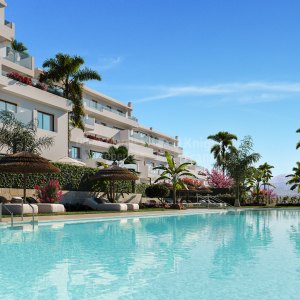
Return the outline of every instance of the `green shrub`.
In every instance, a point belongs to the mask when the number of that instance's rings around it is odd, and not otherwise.
[[[155,184],[147,187],[145,191],[147,197],[153,198],[157,198],[162,202],[164,202],[164,198],[168,197],[168,196],[170,192],[168,188],[164,185],[159,184]]]
[[[85,167],[79,166],[74,166],[65,164],[57,163],[52,163],[62,171],[60,173],[50,174],[32,174],[28,175],[27,184],[27,189],[33,189],[35,185],[40,185],[43,181],[47,182],[51,179],[57,179],[59,182],[63,190],[78,191],[88,191],[92,190],[93,186],[96,183],[88,179],[95,174],[99,170],[96,168]],[[0,173],[0,188],[23,188],[23,174],[18,174]]]

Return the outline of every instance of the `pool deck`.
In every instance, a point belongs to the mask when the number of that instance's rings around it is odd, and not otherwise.
[[[174,210],[154,211],[144,212],[146,211],[138,212],[140,211],[130,212],[107,212],[92,214],[93,213],[85,214],[73,214],[51,215],[35,216],[35,221],[41,221],[45,222],[50,221],[77,220],[92,219],[106,219],[106,218],[110,219],[116,217],[134,217],[156,215],[178,215],[182,214],[182,215],[194,213],[216,213],[227,212],[223,209],[189,209],[187,210]],[[27,223],[32,221],[32,216],[27,215],[22,222]],[[2,220],[2,224],[10,223],[11,218],[5,216]],[[18,223],[22,223],[21,217],[14,217],[14,222]]]

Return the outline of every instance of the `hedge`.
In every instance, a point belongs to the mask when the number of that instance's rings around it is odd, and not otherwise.
[[[92,191],[99,190],[99,184],[98,184],[88,179],[95,174],[99,169],[95,168],[80,166],[76,166],[58,163],[52,163],[62,171],[60,173],[50,174],[32,174],[28,175],[27,184],[26,189],[33,189],[35,185],[39,185],[44,181],[48,181],[51,179],[57,179],[59,182],[63,190],[76,191]],[[23,188],[23,174],[18,174],[0,173],[0,188]],[[148,185],[146,184],[134,184],[133,186],[131,181],[122,181],[117,183],[117,190],[126,193],[131,193],[134,188],[135,192],[143,194],[145,197],[145,190]]]
[[[63,190],[78,191],[87,191],[91,190],[94,183],[90,182],[88,178],[96,173],[98,169],[94,168],[70,165],[58,163],[52,163],[56,166],[62,171],[60,173],[48,174],[32,174],[28,175],[27,184],[27,189],[33,189],[35,185],[39,184],[43,181],[47,181],[51,179],[57,179],[59,182]],[[23,188],[23,174],[18,174],[0,173],[0,188]]]

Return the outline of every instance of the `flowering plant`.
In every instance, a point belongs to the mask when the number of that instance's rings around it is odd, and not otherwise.
[[[191,178],[186,177],[182,179],[182,182],[187,185],[189,189],[198,189],[204,186],[204,182],[203,181]]]
[[[32,82],[31,78],[24,76],[23,76],[16,72],[11,72],[6,75],[6,76],[14,80],[18,81],[27,85],[28,85],[32,86]]]
[[[47,183],[43,182],[42,183],[41,185],[37,185],[34,187],[36,191],[38,199],[43,203],[54,203],[60,201],[62,198],[62,191],[59,183],[58,180],[51,180]]]
[[[213,188],[231,188],[233,185],[233,180],[229,177],[223,174],[223,172],[219,170],[215,169],[214,168],[211,172],[207,171],[207,177],[209,186]]]
[[[44,84],[46,83],[37,82],[34,86],[39,89],[46,91],[48,90],[48,85]]]

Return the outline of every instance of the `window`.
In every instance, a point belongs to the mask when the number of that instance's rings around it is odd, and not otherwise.
[[[80,159],[80,148],[78,147],[72,147],[71,150],[71,158],[76,159]]]
[[[101,152],[90,150],[90,154],[93,160],[94,159],[102,158],[102,152]]]
[[[38,128],[51,131],[54,131],[54,117],[53,115],[42,112],[39,111],[38,113],[37,126]]]
[[[0,111],[4,111],[3,110],[15,113],[17,113],[17,105],[12,103],[1,100],[0,101]]]

